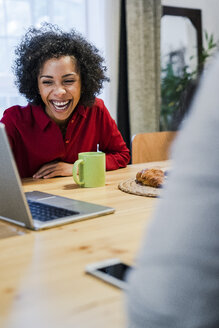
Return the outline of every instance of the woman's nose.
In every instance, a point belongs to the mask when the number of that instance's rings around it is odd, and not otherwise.
[[[59,85],[60,86],[56,86],[54,90],[54,95],[60,96],[65,94],[66,92],[65,88],[63,86]]]

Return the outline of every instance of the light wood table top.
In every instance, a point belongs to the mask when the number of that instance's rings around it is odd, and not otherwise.
[[[118,183],[129,178],[135,177],[136,172],[147,167],[169,167],[169,161],[161,162],[130,165],[126,168],[106,173],[106,186],[97,188],[79,188],[70,177],[41,180],[27,179],[23,180],[24,191],[38,190],[72,198],[114,207],[116,211],[112,214],[84,221],[77,222],[46,230],[34,232],[11,224],[0,221],[0,327],[15,328],[25,327],[38,328],[62,327],[93,328],[120,328],[125,326],[124,301],[124,295],[122,291],[84,273],[85,266],[90,263],[116,257],[127,263],[132,264],[139,247],[143,232],[158,199],[128,194],[118,189]]]

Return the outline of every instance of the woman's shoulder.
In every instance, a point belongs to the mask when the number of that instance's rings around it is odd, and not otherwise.
[[[3,116],[3,117],[5,116],[9,117],[7,116],[15,117],[16,115],[17,119],[19,117],[25,118],[23,117],[28,117],[33,110],[37,107],[37,108],[40,106],[35,106],[31,104],[27,104],[26,106],[15,105],[8,108],[4,111]]]
[[[108,112],[107,106],[106,108],[104,101],[103,100],[99,98],[95,98],[94,104],[93,104],[92,108],[105,113],[109,113]]]
[[[14,118],[14,115],[19,116],[25,113],[27,113],[28,110],[29,112],[31,108],[30,104],[29,104],[25,106],[15,105],[8,108],[4,111],[3,116],[7,115],[8,116],[13,116]]]
[[[94,106],[98,106],[103,107],[104,105],[105,107],[104,102],[101,98],[97,98],[96,96],[94,103]]]
[[[110,119],[110,114],[106,106],[105,105],[103,100],[99,98],[95,98],[93,105],[86,107],[82,105],[79,105],[78,108],[78,112],[82,115],[86,116],[87,117],[93,117],[93,116],[101,118],[106,118]]]
[[[88,115],[91,117],[95,117],[95,119],[97,119],[101,120],[102,124],[104,122],[108,124],[113,124],[114,120],[111,115],[105,104],[103,100],[99,98],[95,98],[95,102],[94,102],[93,106],[89,107],[86,113]]]
[[[40,106],[35,106],[31,104],[27,104],[26,106],[15,105],[6,109],[3,114],[3,119],[2,117],[3,122],[5,120],[16,121],[20,119],[21,120],[25,120],[25,121],[31,118],[32,114],[32,110],[33,111]]]

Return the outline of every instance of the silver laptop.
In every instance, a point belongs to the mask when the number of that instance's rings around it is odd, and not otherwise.
[[[34,230],[44,229],[72,222],[96,217],[112,213],[115,211],[113,208],[87,202],[75,200],[46,193],[35,191],[24,193],[22,189],[22,185],[12,153],[6,133],[4,124],[0,123],[0,219]]]

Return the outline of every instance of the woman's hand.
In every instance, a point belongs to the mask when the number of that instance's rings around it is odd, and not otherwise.
[[[59,176],[71,176],[72,174],[72,172],[73,164],[62,162],[51,162],[42,166],[32,177],[36,179],[43,178],[45,179]]]

